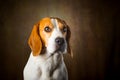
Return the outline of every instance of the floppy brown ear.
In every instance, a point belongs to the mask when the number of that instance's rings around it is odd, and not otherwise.
[[[68,53],[72,56],[70,57],[73,57],[73,55],[72,51],[70,47],[70,42],[71,32],[69,26],[67,25],[68,30],[67,28],[67,34],[66,38],[67,42],[67,49]]]
[[[34,26],[32,30],[31,34],[29,38],[28,43],[30,47],[33,52],[33,56],[36,56],[40,54],[42,49],[42,44],[39,33],[39,24],[38,24],[34,25]]]

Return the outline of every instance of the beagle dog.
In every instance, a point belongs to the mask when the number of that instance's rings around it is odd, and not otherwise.
[[[69,53],[71,56],[71,51],[69,43],[70,37],[70,33],[71,35],[70,29],[66,23],[66,22],[58,18],[54,17],[46,17],[48,18],[44,18],[41,20],[36,24],[34,26],[32,30],[31,34],[29,38],[28,43],[31,49],[31,53],[27,63],[25,67],[23,72],[24,76],[24,80],[68,80],[68,75],[67,71],[63,58],[63,54]]]

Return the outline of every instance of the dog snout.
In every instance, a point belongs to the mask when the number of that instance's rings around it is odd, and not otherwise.
[[[59,37],[55,39],[56,44],[60,46],[63,44],[64,44],[64,39]]]

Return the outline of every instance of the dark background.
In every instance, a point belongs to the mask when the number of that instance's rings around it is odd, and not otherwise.
[[[69,80],[120,80],[120,27],[119,2],[114,0],[113,1],[107,0],[32,0],[34,1],[26,0],[3,0],[5,1],[0,1],[0,80],[23,80],[23,69],[26,63],[30,53],[30,49],[27,43],[30,33],[34,24],[42,18],[48,16],[55,16],[63,19],[67,22],[71,29],[72,34],[71,39],[71,47],[73,51],[74,56],[72,60],[70,56],[69,55],[65,56],[65,60],[69,74]]]

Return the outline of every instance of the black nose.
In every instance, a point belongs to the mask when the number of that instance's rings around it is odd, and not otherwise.
[[[55,41],[58,45],[62,45],[64,43],[64,39],[62,38],[56,38]]]

